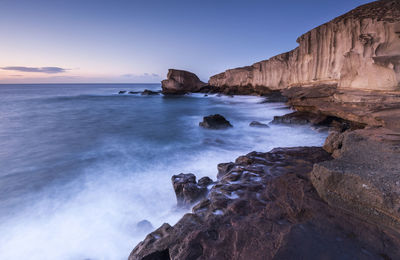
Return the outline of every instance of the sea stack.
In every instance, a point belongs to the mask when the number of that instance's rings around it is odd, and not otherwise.
[[[201,88],[205,87],[207,84],[203,82],[193,73],[183,70],[169,69],[167,76],[167,79],[162,81],[162,94],[184,94],[192,92],[197,92],[201,90]]]

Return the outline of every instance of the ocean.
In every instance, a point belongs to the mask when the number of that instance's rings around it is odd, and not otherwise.
[[[136,244],[143,240],[147,232],[138,228],[137,223],[143,220],[150,221],[155,230],[166,221],[172,225],[186,212],[176,208],[176,200],[171,181],[171,175],[182,173],[194,173],[198,178],[208,176],[215,180],[218,163],[233,161],[239,156],[254,151],[266,152],[275,147],[282,147],[322,145],[328,133],[315,131],[309,126],[291,126],[273,125],[269,128],[252,128],[248,125],[253,119],[267,124],[276,115],[281,115],[291,112],[283,103],[262,103],[263,98],[252,96],[224,96],[197,94],[181,96],[147,96],[127,94],[119,95],[119,91],[161,90],[160,84],[37,84],[33,85],[0,85],[0,259],[126,259]],[[204,116],[217,113],[221,114],[235,126],[227,130],[211,130],[200,128],[198,124]]]

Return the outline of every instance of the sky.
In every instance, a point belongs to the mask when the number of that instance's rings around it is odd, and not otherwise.
[[[122,0],[0,0],[0,83],[155,83],[165,78],[169,68],[183,69],[194,72],[205,82],[209,77],[228,69],[252,64],[297,47],[296,38],[302,34],[360,5],[370,2],[365,0],[278,0]]]

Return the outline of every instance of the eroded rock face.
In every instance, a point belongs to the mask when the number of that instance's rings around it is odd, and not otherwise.
[[[162,81],[162,94],[183,94],[193,92],[197,92],[207,85],[207,84],[203,82],[194,74],[190,72],[181,70],[169,69],[167,76],[167,79]]]
[[[342,88],[380,90],[395,90],[400,88],[400,2],[396,0],[383,0],[361,6],[345,14],[304,34],[297,39],[300,46],[291,51],[257,63],[250,66],[229,70],[211,77],[208,84],[219,88],[266,88],[274,90],[295,86],[312,86],[325,84],[338,86]]]
[[[383,257],[395,259],[400,257],[398,249],[400,242],[399,234],[379,226],[379,222],[373,225],[369,224],[358,218],[353,217],[340,209],[331,207],[321,200],[308,178],[314,163],[331,160],[330,155],[318,147],[299,147],[297,148],[277,148],[268,153],[254,152],[238,158],[235,163],[219,164],[218,182],[213,187],[207,197],[195,206],[192,213],[188,213],[173,227],[166,224],[147,236],[144,241],[138,244],[132,252],[129,259],[157,259],[150,257],[163,256],[159,259],[324,259],[378,259]]]
[[[196,176],[190,173],[188,174],[180,173],[182,174],[172,176],[171,178],[174,189],[177,199],[177,207],[189,207],[207,195],[208,191],[208,185],[212,184],[213,182],[209,177],[205,177],[201,178],[197,183],[196,180]]]
[[[347,131],[341,134],[336,133],[332,133],[326,142],[324,148],[333,154],[336,159],[331,161],[322,162],[315,165],[311,175],[311,180],[315,187],[321,197],[334,207],[347,210],[353,214],[374,223],[379,223],[387,226],[400,232],[400,134],[384,128],[369,128],[365,129],[352,131]]]
[[[293,87],[282,91],[284,95],[289,98],[288,104],[297,110],[303,112],[310,112],[316,114],[320,114],[345,120],[349,122],[353,122],[350,128],[354,129],[362,127],[366,125],[373,126],[382,126],[396,131],[400,131],[400,91],[374,91],[347,89],[339,89],[335,86],[323,85],[322,86],[306,87]]]
[[[224,129],[232,127],[232,126],[229,121],[225,119],[222,115],[218,114],[214,114],[216,115],[212,115],[204,117],[202,122],[199,123],[199,126],[210,129]]]

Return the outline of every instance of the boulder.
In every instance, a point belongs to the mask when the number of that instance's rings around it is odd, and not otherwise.
[[[119,94],[124,94],[128,91],[119,91],[118,95]]]
[[[253,121],[248,125],[252,127],[264,128],[268,128],[270,127],[266,124],[256,121]]]
[[[216,115],[212,115],[204,117],[202,122],[199,123],[199,126],[210,129],[224,129],[228,128],[233,127],[228,120],[226,120],[223,116],[219,114],[214,114]]]
[[[172,176],[171,178],[174,189],[177,199],[177,207],[188,207],[192,205],[196,202],[205,197],[208,192],[208,186],[214,182],[210,178],[206,177],[201,178],[197,184],[196,180],[196,176],[191,173],[186,174],[182,173],[181,174]]]
[[[207,84],[203,82],[193,73],[183,70],[169,69],[167,76],[167,79],[162,81],[162,94],[184,94],[194,92],[198,92],[206,86]]]
[[[129,260],[148,259],[250,259],[258,260],[269,259],[399,259],[400,234],[387,229],[378,222],[370,224],[339,209],[331,207],[318,196],[309,179],[309,175],[313,168],[313,164],[333,159],[323,149],[316,147],[298,147],[296,148],[277,148],[268,153],[253,152],[245,156],[247,160],[241,159],[236,162],[218,166],[223,172],[206,197],[193,207],[192,213],[185,214],[174,226],[165,224],[150,234],[136,246],[129,256]]]

